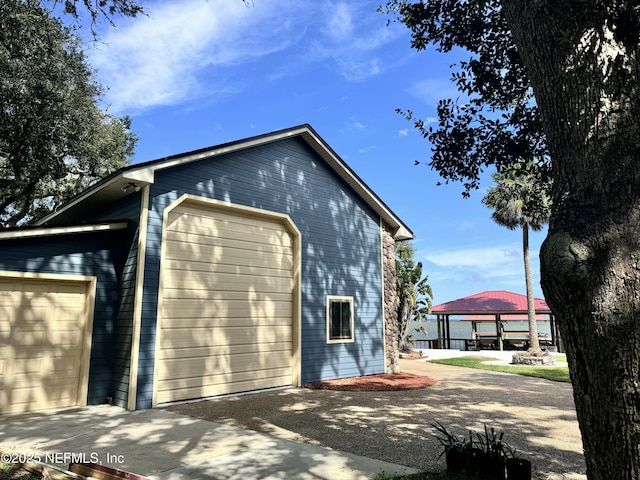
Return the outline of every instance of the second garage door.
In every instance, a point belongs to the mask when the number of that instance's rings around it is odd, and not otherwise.
[[[159,339],[155,372],[157,376],[155,404],[288,385],[292,385],[294,342],[294,237],[283,222],[246,213],[187,203],[179,206],[170,212],[166,221],[165,246],[162,262],[162,278]]]
[[[3,273],[0,277],[0,413],[10,413],[31,411],[49,408],[82,405],[86,403],[86,390],[88,370],[88,355],[90,347],[91,305],[90,297],[92,290],[90,281],[68,281],[61,278],[24,278]]]

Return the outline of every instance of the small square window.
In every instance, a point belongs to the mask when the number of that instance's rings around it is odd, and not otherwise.
[[[327,320],[327,342],[330,343],[354,342],[354,306],[353,297],[347,296],[327,296],[327,306],[326,310]]]

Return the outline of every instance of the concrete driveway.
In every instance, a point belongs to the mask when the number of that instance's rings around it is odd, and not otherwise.
[[[401,364],[403,371],[427,375],[439,381],[438,385],[422,390],[393,392],[341,392],[322,390],[294,389],[261,393],[173,406],[169,411],[271,434],[278,437],[325,447],[427,471],[444,470],[444,460],[440,456],[441,448],[433,436],[432,422],[438,421],[460,435],[468,435],[469,429],[483,430],[485,424],[505,432],[505,440],[533,463],[543,479],[585,479],[585,466],[571,385],[528,377],[433,364],[426,362],[403,360]]]
[[[159,480],[215,479],[366,479],[383,470],[387,473],[445,469],[440,447],[434,438],[431,423],[439,421],[460,435],[466,435],[469,429],[482,430],[486,424],[505,432],[505,440],[532,461],[541,478],[560,480],[584,479],[585,468],[571,385],[512,375],[404,360],[400,362],[404,371],[427,375],[439,381],[437,385],[423,390],[391,392],[340,392],[323,390],[287,389],[172,406],[168,408],[131,412],[116,407],[100,406],[3,417],[0,426],[0,448],[12,448],[24,454],[51,455],[54,464],[65,465],[71,460],[56,455],[85,455],[89,461],[95,455],[98,461]]]
[[[94,406],[28,414],[3,416],[0,428],[0,450],[19,453],[23,458],[39,459],[45,463],[67,468],[71,461],[86,461],[104,464],[159,480],[238,479],[371,479],[379,472],[412,472],[412,469],[304,443],[299,443],[274,436],[198,419],[159,409],[130,412],[117,407]]]

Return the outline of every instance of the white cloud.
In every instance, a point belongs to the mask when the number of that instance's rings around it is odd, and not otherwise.
[[[353,32],[352,13],[348,3],[341,3],[327,8],[328,16],[328,21],[324,29],[325,33],[331,38],[336,41],[342,41],[350,36]]]
[[[408,136],[409,131],[410,130],[406,128],[398,131],[398,135],[402,137],[404,137]]]
[[[459,99],[463,100],[467,97],[458,90],[456,86],[450,80],[439,78],[427,79],[414,83],[410,88],[410,93],[417,98],[429,105],[435,107],[441,99]],[[427,122],[432,123],[438,120],[433,117],[429,117]]]
[[[462,232],[467,231],[471,231],[476,228],[476,224],[468,219],[456,219],[456,222],[447,222],[446,227],[450,230],[454,230]]]
[[[349,81],[359,82],[380,74],[406,60],[394,58],[383,58],[383,47],[399,37],[401,29],[394,25],[388,26],[385,17],[375,12],[368,4],[355,2],[324,2],[321,9],[326,19],[320,21],[322,25],[320,29],[322,34],[315,42],[313,46],[313,55],[320,61],[329,62],[330,68],[336,68],[338,73]]]
[[[362,123],[358,121],[354,118],[352,118],[351,121],[351,126],[358,130],[365,130],[366,128]]]
[[[345,134],[350,134],[358,132],[359,133],[367,132],[367,127],[362,123],[355,116],[351,116],[345,124],[343,128],[341,128],[341,132]]]
[[[141,110],[151,106],[176,104],[202,95],[223,94],[240,90],[245,87],[240,80],[227,81],[224,68],[247,62],[286,49],[303,33],[294,28],[291,21],[282,21],[278,8],[253,8],[245,6],[242,2],[213,0],[206,2],[199,0],[187,0],[179,3],[167,2],[148,5],[149,16],[123,22],[119,28],[105,32],[104,38],[89,53],[92,65],[97,68],[101,82],[111,88],[105,97],[116,112]],[[212,67],[217,67],[216,75],[203,77],[203,72]],[[295,16],[295,7],[287,12]]]
[[[416,258],[423,260],[425,264],[425,271],[434,285],[477,285],[477,291],[501,289],[517,291],[524,291],[525,286],[524,269],[521,245],[515,243],[466,248],[455,248],[437,251],[420,251]],[[534,288],[539,291],[539,260],[537,251],[531,251],[531,260],[534,284]]]
[[[165,0],[151,3],[146,8],[149,16],[120,20],[118,28],[107,30],[88,53],[91,63],[97,68],[100,82],[110,88],[105,98],[113,113],[134,113],[151,107],[175,105],[201,98],[214,99],[218,96],[242,92],[259,81],[275,81],[297,74],[312,63],[322,64],[349,81],[361,81],[391,68],[401,60],[380,58],[386,45],[398,37],[399,28],[386,26],[386,18],[367,5],[356,2],[300,2],[296,0],[274,0],[247,6],[242,1],[218,0],[185,0],[178,3]],[[245,70],[268,56],[270,64],[247,75]]]
[[[469,267],[486,268],[498,268],[502,265],[512,263],[522,257],[521,251],[517,247],[509,245],[501,246],[451,250],[427,253],[425,257],[428,261],[440,267],[453,268],[465,268]]]
[[[358,150],[358,153],[362,154],[364,153],[368,153],[372,151],[376,150],[377,147],[375,145],[371,145],[366,147],[365,147]]]

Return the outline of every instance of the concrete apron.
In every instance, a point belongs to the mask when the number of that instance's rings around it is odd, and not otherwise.
[[[103,464],[158,480],[223,479],[370,479],[382,471],[389,473],[414,473],[414,469],[320,447],[278,438],[269,435],[193,418],[158,409],[130,412],[118,407],[102,405],[4,416],[0,425],[0,450],[10,449],[32,459],[66,468],[70,462],[84,461]]]

